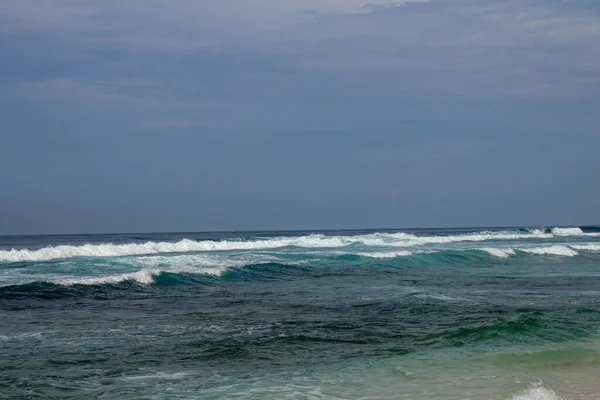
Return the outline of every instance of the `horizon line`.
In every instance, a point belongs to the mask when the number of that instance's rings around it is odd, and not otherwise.
[[[0,234],[0,237],[29,237],[52,236],[97,236],[120,235],[148,235],[171,234],[217,234],[238,233],[242,234],[249,233],[274,233],[279,232],[283,233],[300,232],[311,232],[315,233],[322,232],[328,232],[345,231],[349,232],[356,231],[410,231],[429,230],[433,231],[438,230],[454,230],[501,229],[512,229],[519,228],[523,229],[550,228],[562,228],[575,227],[583,229],[600,228],[600,224],[548,224],[544,225],[507,225],[503,226],[499,225],[491,226],[447,226],[425,227],[395,228],[337,228],[315,229],[288,229],[228,230],[188,231],[166,231],[128,232],[66,233],[41,233],[11,234]]]

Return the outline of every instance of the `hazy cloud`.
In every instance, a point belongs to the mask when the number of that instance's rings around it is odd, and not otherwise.
[[[158,1],[3,0],[0,11],[0,173],[11,194],[0,202],[0,211],[28,216],[21,227],[17,218],[0,217],[0,231],[39,231],[35,215],[44,214],[44,226],[61,223],[46,215],[54,208],[62,218],[73,208],[73,221],[62,230],[80,230],[76,215],[92,215],[89,229],[110,229],[100,222],[110,220],[114,230],[130,230],[133,214],[142,216],[135,229],[220,229],[331,226],[467,225],[589,222],[600,219],[595,199],[600,194],[590,182],[598,181],[600,137],[597,130],[600,125],[600,6],[596,0],[442,0],[401,2],[348,0],[300,1],[284,0]],[[432,209],[443,203],[447,214]],[[152,228],[152,214],[161,222]],[[278,224],[284,214],[287,226]]]

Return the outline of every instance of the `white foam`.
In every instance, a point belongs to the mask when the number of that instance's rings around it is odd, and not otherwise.
[[[297,261],[284,260],[270,254],[244,254],[222,256],[215,254],[191,254],[169,255],[138,256],[124,257],[119,259],[118,263],[110,262],[99,262],[94,264],[93,272],[97,275],[80,276],[73,274],[73,269],[67,268],[63,275],[55,269],[50,273],[30,275],[25,269],[9,270],[3,275],[4,270],[0,268],[0,287],[12,285],[19,285],[37,282],[47,282],[62,285],[92,285],[111,284],[129,281],[144,284],[153,284],[155,276],[164,272],[169,273],[181,273],[220,276],[231,268],[242,267],[253,264],[275,263],[284,263],[288,265],[301,265],[303,261]],[[70,266],[69,262],[65,260],[64,265]],[[81,269],[83,273],[91,270]]]
[[[175,268],[177,271],[190,272],[210,270],[223,270],[230,267],[242,267],[246,265],[273,262],[284,262],[289,264],[289,261],[284,261],[274,255],[262,254],[243,253],[239,255],[223,256],[212,254],[196,254],[162,255],[138,256],[123,258],[123,262],[134,267],[157,268]]]
[[[529,389],[511,397],[510,400],[562,400],[562,398],[556,393],[553,390],[542,387],[535,387],[530,389]]]
[[[370,252],[372,253],[364,252],[358,253],[356,254],[363,257],[378,258],[382,259],[387,258],[394,258],[404,256],[409,256],[413,254],[413,253],[406,251],[401,251],[397,252]]]
[[[404,241],[388,243],[388,245],[402,247],[406,247],[433,244],[440,244],[460,242],[476,242],[494,240],[512,240],[535,239],[549,239],[555,237],[551,234],[547,234],[542,232],[538,233],[520,233],[498,232],[480,232],[482,233],[442,236],[423,236]]]
[[[246,265],[270,262],[282,262],[276,256],[249,254],[239,258],[225,258],[207,254],[196,254],[192,255],[160,256],[150,256],[129,258],[123,259],[124,263],[134,267],[142,267],[142,269],[136,272],[84,278],[48,276],[45,281],[61,285],[91,285],[114,284],[128,281],[143,284],[151,284],[155,282],[154,278],[162,273],[183,273],[220,276],[230,268],[235,267],[241,267]],[[287,265],[295,263],[286,261]]]
[[[600,236],[600,232],[583,232],[582,228],[576,227],[564,228],[560,228],[556,227],[558,228],[553,228],[551,231],[553,235],[560,236],[581,236],[596,237]]]
[[[376,234],[379,235],[395,239],[412,239],[417,238],[417,236],[413,234],[401,232],[397,232],[399,233],[392,233],[380,234]]]
[[[166,269],[158,269],[144,268],[137,272],[106,276],[89,278],[73,279],[62,279],[51,281],[53,283],[66,286],[79,285],[91,285],[114,284],[125,282],[135,282],[141,284],[147,285],[155,283],[154,278],[162,273],[190,273],[207,275],[220,276],[228,269],[224,267],[217,267],[213,268],[196,268],[192,269],[188,268]]]
[[[67,286],[78,285],[91,285],[114,284],[128,281],[135,282],[142,284],[150,284],[154,283],[154,276],[160,274],[162,270],[144,269],[137,272],[124,274],[101,277],[80,279],[69,279],[60,281],[52,282],[53,283]]]
[[[507,258],[516,254],[515,251],[509,248],[482,248],[478,250],[484,251],[494,256],[501,258]]]
[[[543,229],[533,228],[531,229],[527,229],[528,231],[529,232],[533,234],[544,234],[544,230]]]
[[[552,234],[560,236],[571,236],[584,235],[584,232],[578,227],[574,227],[564,228],[556,227],[551,230]]]
[[[119,257],[123,256],[207,251],[270,249],[290,246],[307,247],[341,247],[358,241],[361,239],[350,237],[328,237],[321,235],[310,235],[296,238],[277,238],[265,240],[245,241],[195,241],[188,239],[184,239],[178,242],[154,242],[123,244],[88,244],[80,246],[71,246],[67,245],[43,248],[38,250],[32,250],[24,249],[20,250],[12,249],[8,251],[0,251],[0,262],[44,261],[77,257]]]
[[[524,248],[517,250],[524,252],[532,254],[541,255],[551,255],[572,257],[578,255],[576,251],[569,248],[565,246],[555,245],[554,246],[546,247]]]
[[[353,236],[328,236],[320,234],[314,234],[298,237],[279,237],[250,240],[197,241],[188,239],[184,239],[177,242],[156,242],[117,244],[108,243],[102,244],[87,244],[79,246],[64,245],[44,248],[36,250],[22,249],[0,250],[0,262],[35,262],[78,257],[116,257],[170,253],[181,253],[215,251],[250,250],[267,250],[292,246],[307,248],[332,248],[343,247],[355,244],[362,244],[367,246],[412,247],[425,246],[431,244],[445,244],[459,242],[475,242],[495,240],[506,240],[513,241],[533,239],[547,239],[555,237],[550,233],[545,233],[539,229],[527,233],[506,231],[495,232],[487,231],[465,234],[442,236],[418,236],[408,233],[375,233],[367,235]],[[561,236],[579,234],[584,234],[579,228],[554,228]],[[586,235],[596,235],[596,233],[585,234]]]
[[[592,243],[590,244],[584,244],[574,245],[570,245],[571,248],[579,250],[594,251],[600,251],[600,243]]]

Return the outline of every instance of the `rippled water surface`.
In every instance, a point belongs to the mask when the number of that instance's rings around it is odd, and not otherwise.
[[[600,389],[600,228],[528,228],[524,229],[222,233],[16,237],[0,237],[0,398],[211,399],[231,398],[252,399],[599,399]]]

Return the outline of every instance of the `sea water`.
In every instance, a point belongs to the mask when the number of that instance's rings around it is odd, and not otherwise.
[[[295,232],[47,236],[0,237],[0,398],[131,399],[506,399],[522,400],[600,399],[600,228],[542,228]]]

